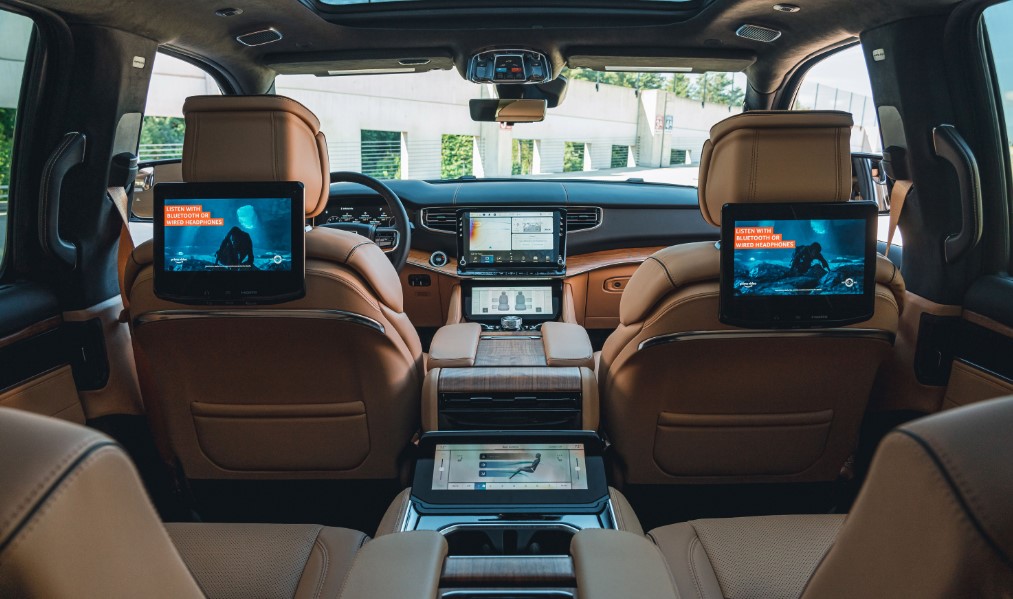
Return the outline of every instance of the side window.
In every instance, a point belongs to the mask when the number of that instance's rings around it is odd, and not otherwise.
[[[792,110],[839,110],[852,113],[854,122],[851,139],[851,152],[872,153],[882,153],[882,145],[876,111],[872,96],[870,79],[861,46],[857,45],[831,55],[810,69],[805,76],[792,106]]]
[[[8,199],[10,194],[14,136],[17,124],[17,115],[28,50],[34,26],[33,21],[26,17],[5,11],[0,11],[0,264],[3,264],[8,226]]]
[[[182,155],[183,136],[185,130],[182,109],[186,98],[197,95],[221,94],[220,89],[214,79],[202,69],[189,63],[158,52],[155,58],[142,125],[138,152],[139,162],[144,163],[168,160],[179,160]]]
[[[876,109],[872,95],[869,73],[861,46],[856,45],[829,56],[811,68],[806,74],[793,102],[792,110],[838,110],[851,113],[854,121],[850,142],[850,147],[853,154],[881,155],[883,150]],[[866,160],[868,193],[856,191],[856,197],[877,201],[881,207],[887,205],[889,189],[883,173],[879,172],[878,157],[870,162]],[[884,242],[888,239],[889,215],[884,213],[879,218],[878,240]],[[892,238],[895,245],[903,245],[899,229]]]
[[[1001,116],[1011,157],[1011,163],[1013,163],[1013,34],[1013,2],[1005,2],[988,7],[983,13],[983,20],[988,32],[988,40],[994,66],[994,73],[1001,102]]]

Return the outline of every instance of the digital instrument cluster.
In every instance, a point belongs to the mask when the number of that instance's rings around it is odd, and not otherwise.
[[[315,221],[316,225],[331,223],[355,223],[370,224],[380,227],[391,227],[395,225],[395,219],[387,214],[387,208],[384,203],[350,202],[345,201],[340,203],[332,202],[323,213],[317,216]]]

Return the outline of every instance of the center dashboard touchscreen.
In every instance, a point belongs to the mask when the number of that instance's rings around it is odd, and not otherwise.
[[[459,269],[460,274],[503,274],[507,273],[558,274],[565,272],[565,217],[562,210],[547,209],[508,209],[510,210],[462,211],[458,213]]]
[[[304,229],[305,223],[303,185],[296,182],[265,182],[261,183],[176,183],[160,184],[155,187],[154,236],[154,291],[158,297],[180,303],[203,304],[275,303],[304,296]]]

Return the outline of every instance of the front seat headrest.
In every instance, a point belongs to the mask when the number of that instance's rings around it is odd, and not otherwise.
[[[704,219],[712,225],[721,226],[721,207],[728,203],[823,202],[848,201],[851,196],[851,179],[850,138],[853,119],[849,113],[838,111],[750,111],[726,119],[712,126],[709,140],[704,144],[701,156],[698,190],[700,208]]]
[[[305,185],[305,208],[308,219],[324,211],[329,194],[330,170],[325,136],[320,130],[320,122],[314,114],[298,102],[282,96],[260,95],[256,96],[193,96],[185,101],[183,109],[186,123],[181,174],[186,182],[300,181]]]
[[[77,597],[132,597],[157,596],[188,598],[204,597],[168,536],[145,492],[135,468],[123,450],[109,438],[95,430],[9,408],[0,408],[0,597],[44,597],[58,599]]]

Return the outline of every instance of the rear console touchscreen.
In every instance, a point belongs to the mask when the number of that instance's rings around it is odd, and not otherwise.
[[[458,213],[458,272],[463,275],[515,276],[520,275],[552,276],[565,274],[565,244],[566,236],[564,211],[556,209],[490,209],[481,211],[463,210]]]
[[[482,323],[500,323],[503,316],[517,316],[522,318],[525,323],[538,323],[555,320],[560,316],[562,295],[562,283],[558,280],[482,280],[471,279],[462,281],[462,295],[464,316],[468,321]]]
[[[420,502],[421,510],[445,507],[464,513],[471,507],[478,508],[496,506],[499,511],[515,508],[531,512],[531,506],[538,506],[538,512],[552,511],[554,505],[570,514],[581,505],[593,511],[600,511],[602,502],[609,498],[602,455],[604,449],[601,439],[593,432],[579,431],[528,432],[524,431],[498,432],[444,431],[424,434],[420,442],[421,458],[417,461],[412,493]]]

